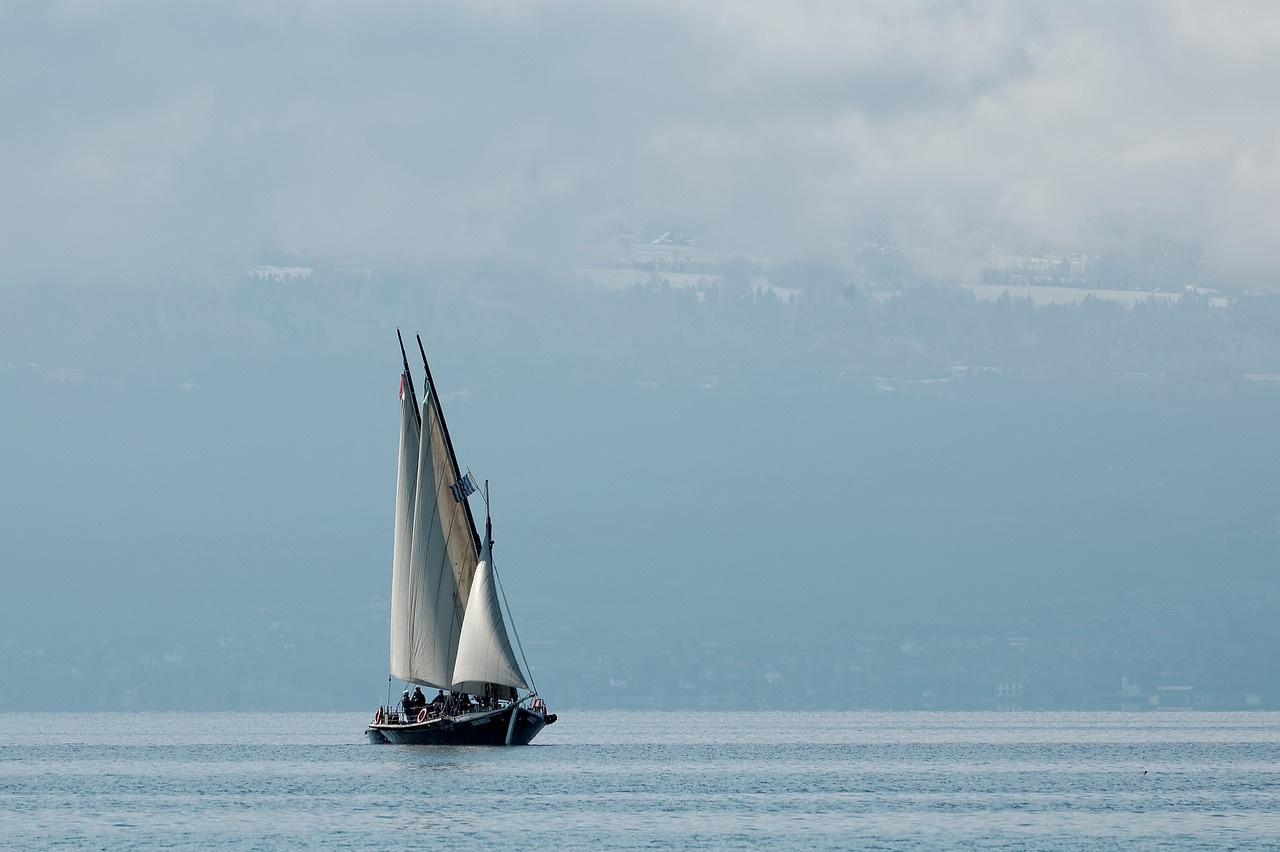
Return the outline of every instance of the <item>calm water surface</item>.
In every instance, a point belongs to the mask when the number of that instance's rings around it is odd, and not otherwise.
[[[946,849],[989,848],[1267,848],[1280,846],[1280,714],[621,713],[560,711],[560,720],[527,748],[451,748],[370,746],[361,737],[367,714],[0,714],[0,846],[10,848],[70,847],[387,848],[729,848],[738,847]]]

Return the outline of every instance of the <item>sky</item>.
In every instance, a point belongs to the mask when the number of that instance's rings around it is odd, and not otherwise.
[[[935,275],[964,280],[996,246],[1004,250],[1134,251],[1154,245],[1197,251],[1221,279],[1265,286],[1276,268],[1280,214],[1280,8],[1269,2],[1083,2],[1052,4],[910,0],[895,3],[652,0],[603,4],[576,0],[493,0],[470,2],[56,0],[0,4],[0,282],[163,276],[208,265],[244,263],[274,248],[337,260],[419,263],[445,258],[497,257],[567,267],[619,234],[682,230],[728,252],[833,258],[865,239],[929,249]]]

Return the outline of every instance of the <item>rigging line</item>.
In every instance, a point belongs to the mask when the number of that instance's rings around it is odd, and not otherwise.
[[[504,588],[501,582],[499,574],[496,568],[496,564],[491,551],[490,558],[490,570],[499,591],[502,596],[503,603],[507,610],[507,620],[510,625],[523,663],[528,676],[529,686],[535,695],[537,690],[530,666],[525,655],[512,612],[506,597]]]

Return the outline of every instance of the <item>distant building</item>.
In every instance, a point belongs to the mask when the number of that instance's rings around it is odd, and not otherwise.
[[[1151,696],[1150,703],[1153,707],[1157,707],[1162,710],[1191,710],[1194,705],[1194,688],[1190,685],[1162,685],[1157,687],[1156,694]]]
[[[296,266],[288,267],[265,265],[251,267],[247,272],[248,276],[262,280],[271,280],[276,282],[293,281],[310,278],[313,273],[313,268]]]
[[[1021,700],[1023,696],[1023,683],[998,683],[995,692],[995,701],[996,709],[1002,711],[1016,711],[1021,709]]]
[[[1127,676],[1122,676],[1120,686],[1120,695],[1121,701],[1120,710],[1126,712],[1137,712],[1143,709],[1141,703],[1142,688],[1140,684],[1130,681]]]

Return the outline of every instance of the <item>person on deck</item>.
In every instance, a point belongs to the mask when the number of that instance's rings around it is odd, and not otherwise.
[[[420,686],[415,688],[413,699],[415,707],[420,709],[426,707],[427,703]]]

